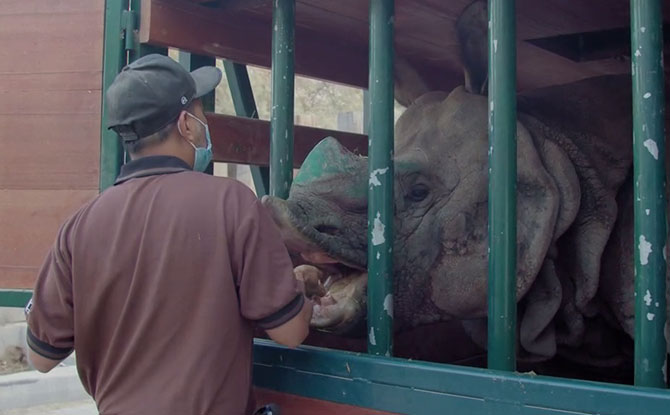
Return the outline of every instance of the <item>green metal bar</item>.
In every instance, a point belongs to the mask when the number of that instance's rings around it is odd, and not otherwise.
[[[369,177],[368,208],[368,281],[367,298],[368,350],[370,354],[390,356],[392,352],[393,330],[393,277],[394,169],[393,161],[394,141],[394,79],[393,74],[394,0],[370,0],[369,86],[369,103],[370,107],[368,163]]]
[[[270,195],[282,198],[288,197],[293,174],[294,78],[294,54],[295,0],[275,0],[273,4],[272,69],[272,100],[271,123],[270,170]]]
[[[216,66],[216,58],[208,56],[196,55],[179,50],[178,62],[188,71],[192,71],[205,66]],[[210,92],[201,98],[204,111],[209,112],[215,112],[215,91]],[[213,175],[214,171],[214,163],[210,161],[210,163],[204,172],[207,174]]]
[[[235,110],[237,115],[250,118],[258,118],[258,113],[247,69],[245,65],[239,64],[223,60],[224,67]],[[269,169],[266,167],[250,166],[253,182],[258,198],[268,194],[269,188]]]
[[[516,177],[517,171],[516,152],[516,41],[515,4],[514,0],[489,0],[489,71],[490,75],[489,98],[489,166],[489,247],[488,306],[488,367],[493,369],[514,371],[516,366],[516,265]]]
[[[32,290],[0,290],[0,307],[22,308],[26,306],[32,295]]]
[[[133,33],[128,35],[128,36],[132,35],[132,41],[133,48],[129,51],[128,62],[132,62],[141,57],[149,54],[156,53],[164,55],[168,55],[168,48],[140,43],[138,34],[141,10],[141,0],[131,0],[132,17],[136,21],[128,27],[133,29]]]
[[[664,328],[666,321],[666,263],[662,253],[666,243],[666,228],[664,108],[663,47],[661,0],[631,0],[631,35],[633,98],[633,130],[635,193],[634,211],[635,237],[635,324],[635,384],[641,386],[662,387],[666,385],[665,369],[666,365],[666,341],[664,335]]]
[[[400,414],[509,415],[629,415],[633,414],[656,415],[667,415],[670,404],[670,390],[555,378],[510,372],[500,372],[483,369],[383,357],[305,346],[295,349],[284,348],[265,340],[256,340],[254,347],[254,384],[259,387],[316,399],[331,401]]]
[[[104,97],[107,89],[126,62],[126,55],[122,17],[128,6],[128,0],[106,0],[105,5],[104,44],[102,96],[100,164],[99,187],[101,192],[113,184],[119,172],[120,167],[123,162],[123,152],[121,144],[115,132],[107,130],[107,107]]]

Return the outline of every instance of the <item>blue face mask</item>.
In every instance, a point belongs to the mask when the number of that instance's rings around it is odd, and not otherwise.
[[[210,134],[207,124],[187,111],[186,114],[190,116],[196,120],[204,126],[205,130],[206,139],[207,145],[206,147],[197,147],[191,142],[187,140],[190,145],[194,148],[195,152],[193,168],[194,171],[203,172],[205,171],[211,161],[212,157],[212,146]]]

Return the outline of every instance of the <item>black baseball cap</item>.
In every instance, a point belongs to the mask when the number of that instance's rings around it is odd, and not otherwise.
[[[201,97],[210,92],[218,85],[222,77],[221,71],[214,66],[201,67],[190,73],[170,57],[158,54],[150,54],[138,59],[124,67],[107,90],[106,96],[107,112],[107,127],[117,132],[123,141],[132,142],[155,133],[176,119],[182,111],[195,99]]]

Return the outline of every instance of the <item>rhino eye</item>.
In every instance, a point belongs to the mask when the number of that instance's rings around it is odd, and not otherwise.
[[[417,183],[412,186],[408,195],[409,199],[414,202],[419,202],[424,200],[428,196],[429,190],[428,186],[422,183]]]

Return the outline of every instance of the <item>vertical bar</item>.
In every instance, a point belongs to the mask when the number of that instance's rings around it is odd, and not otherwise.
[[[101,132],[99,190],[103,191],[114,183],[123,160],[123,153],[121,144],[115,132],[107,130],[107,106],[105,100],[105,92],[111,84],[120,70],[126,64],[126,55],[124,45],[122,22],[123,11],[128,8],[128,0],[106,0],[105,5],[104,40],[102,97]]]
[[[271,123],[270,170],[270,195],[287,199],[293,175],[293,136],[294,114],[294,37],[295,15],[295,0],[274,0],[273,5],[272,68],[272,100]]]
[[[164,55],[168,55],[168,50],[167,48],[139,42],[139,38],[138,34],[139,30],[138,26],[141,19],[141,4],[142,0],[131,0],[131,15],[135,22],[131,27],[133,28],[133,33],[128,33],[127,36],[132,38],[133,49],[129,50],[128,58],[128,62],[133,62],[133,61],[149,54],[156,53]]]
[[[516,39],[515,0],[489,0],[489,70],[490,76],[489,99],[489,166],[489,249],[488,304],[488,366],[492,369],[514,371],[516,366],[516,176],[517,169],[516,156]]]
[[[370,111],[369,100],[369,93],[368,89],[364,89],[363,92],[363,132],[366,136],[369,132]]]
[[[223,63],[234,107],[237,115],[252,118],[258,118],[258,113],[246,65],[225,61]],[[254,166],[250,166],[253,181],[257,196],[261,197],[268,194],[269,186],[269,169],[265,167]]]
[[[663,47],[661,0],[631,0],[631,42],[633,93],[633,132],[635,191],[634,214],[635,238],[634,242],[635,250],[635,384],[641,386],[664,387],[666,383],[664,371],[666,363],[666,341],[664,337],[664,327],[666,320],[666,284],[665,280],[666,264],[663,253],[666,244],[665,175]]]
[[[180,50],[178,58],[180,64],[188,71],[192,71],[204,66],[216,66],[216,59],[213,57],[193,54]],[[200,98],[205,112],[215,112],[215,90]],[[214,169],[214,163],[210,162],[204,173],[213,175]]]
[[[369,86],[369,102],[370,108],[368,164],[369,173],[368,214],[368,288],[367,292],[368,322],[368,350],[370,354],[391,356],[392,352],[393,328],[393,273],[394,171],[393,160],[394,140],[393,117],[394,93],[393,64],[394,54],[393,43],[394,29],[394,0],[370,0]]]

